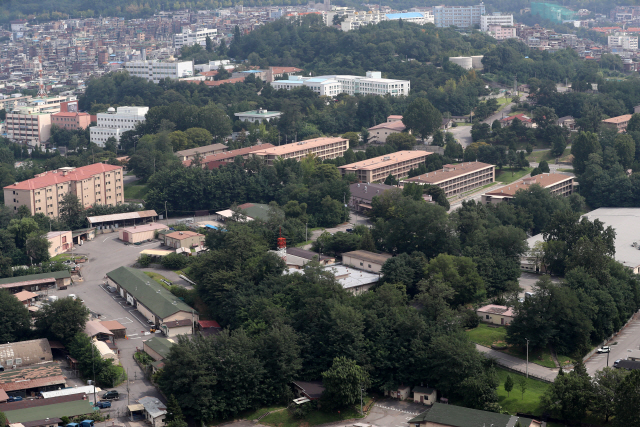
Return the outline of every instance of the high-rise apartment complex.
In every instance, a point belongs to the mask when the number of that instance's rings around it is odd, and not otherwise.
[[[15,211],[22,205],[27,206],[32,214],[41,213],[54,218],[59,216],[60,205],[65,195],[71,193],[77,196],[82,206],[86,208],[99,204],[113,206],[124,202],[123,189],[123,167],[98,163],[78,168],[66,167],[42,173],[31,179],[4,187],[5,205]]]
[[[134,129],[136,124],[145,120],[145,116],[150,107],[118,107],[117,111],[112,106],[107,113],[101,113],[97,114],[97,125],[90,128],[90,141],[95,143],[103,147],[108,138],[113,137],[119,142],[121,134],[126,131]]]

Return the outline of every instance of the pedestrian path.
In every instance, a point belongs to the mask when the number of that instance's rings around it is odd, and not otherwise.
[[[475,348],[487,357],[493,358],[500,365],[517,372],[524,374],[527,372],[527,361],[493,349],[477,344]],[[534,363],[528,363],[528,373],[530,377],[548,382],[553,382],[557,376],[558,370],[547,368]]]

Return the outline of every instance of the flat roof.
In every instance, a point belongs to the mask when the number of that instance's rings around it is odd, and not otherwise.
[[[404,180],[404,182],[420,183],[435,184],[482,170],[495,167],[494,165],[481,162],[470,162],[464,163],[454,165],[447,165],[440,170],[426,173],[421,175]]]
[[[394,13],[386,14],[386,17],[391,20],[398,19],[422,18],[424,18],[424,14],[417,12],[407,12],[403,13]]]
[[[384,264],[388,259],[392,258],[392,254],[382,253],[374,253],[369,251],[363,250],[350,251],[352,252],[343,253],[343,257],[347,256],[372,262],[380,264]]]
[[[165,235],[165,238],[166,237],[178,240],[182,240],[187,238],[199,236],[204,237],[204,235],[191,231],[176,231]]]
[[[120,230],[132,233],[137,233],[150,231],[157,230],[164,230],[170,228],[166,225],[161,223],[155,222],[150,222],[150,223],[138,225],[130,227],[123,228]]]
[[[156,250],[151,249],[147,249],[140,252],[141,255],[161,256],[165,256],[175,252],[172,250],[160,250],[156,249]]]
[[[605,227],[610,226],[616,231],[615,246],[615,254],[614,259],[619,262],[628,267],[633,268],[640,265],[640,250],[632,245],[636,243],[640,244],[640,208],[599,208],[588,213],[583,216],[591,221],[598,219],[603,222]]]
[[[625,114],[627,115],[623,115],[603,120],[604,123],[615,124],[626,122],[630,120],[632,116],[631,114]]]
[[[513,197],[518,190],[527,189],[532,185],[539,185],[544,188],[552,186],[568,180],[574,180],[573,176],[563,174],[543,173],[533,177],[523,178],[513,183],[484,194],[486,195],[498,197],[502,196],[507,197]]]
[[[262,156],[267,156],[271,155],[276,156],[280,156],[304,150],[308,150],[321,147],[338,142],[347,142],[347,139],[338,137],[321,137],[303,141],[277,146],[254,152],[255,155]]]
[[[257,117],[275,116],[280,115],[283,113],[279,111],[253,110],[249,110],[251,111],[241,112],[236,113],[233,115],[240,117],[240,116]]]
[[[356,269],[355,268],[343,265],[331,265],[323,267],[323,270],[331,273],[335,276],[336,280],[344,289],[348,289],[378,282],[380,279],[380,275]],[[304,273],[307,270],[286,269],[283,274]]]
[[[92,224],[97,223],[118,221],[122,221],[132,219],[150,218],[158,216],[155,210],[147,210],[143,211],[131,212],[115,214],[87,217],[87,220]]]
[[[400,151],[386,155],[365,160],[338,167],[345,171],[368,170],[374,170],[401,162],[416,159],[423,157],[425,158],[434,153],[417,150],[412,150],[410,151],[406,150],[404,151]]]

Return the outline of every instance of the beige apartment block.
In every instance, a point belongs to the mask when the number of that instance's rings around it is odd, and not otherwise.
[[[496,204],[506,200],[512,199],[518,190],[526,190],[533,185],[537,185],[549,190],[552,194],[564,197],[568,197],[573,193],[574,185],[574,177],[562,174],[545,173],[532,177],[524,178],[502,188],[486,193],[481,196],[481,202],[487,204]]]
[[[446,197],[462,193],[486,185],[495,181],[495,166],[493,165],[480,162],[468,162],[454,165],[449,164],[444,166],[442,170],[435,171],[404,180],[403,183],[414,183],[423,185],[426,184],[438,186],[445,192]]]
[[[123,180],[123,170],[122,166],[116,166],[100,163],[90,165],[78,168],[70,167],[65,167],[43,173],[31,179],[4,187],[5,205],[15,211],[22,205],[27,206],[32,214],[41,213],[54,218],[59,216],[59,205],[66,194],[71,193],[76,195],[85,209],[98,204],[112,206],[124,203]]]
[[[343,138],[335,137],[322,137],[264,149],[251,153],[256,156],[264,158],[268,165],[272,165],[275,160],[279,158],[284,159],[294,159],[298,161],[310,154],[313,154],[321,160],[342,157],[348,148],[348,140]]]
[[[416,168],[426,160],[427,156],[431,155],[431,152],[417,151],[402,151],[346,165],[339,167],[343,175],[350,173],[354,173],[359,181],[368,183],[382,181],[390,174],[397,178],[402,178],[408,175],[409,170]]]

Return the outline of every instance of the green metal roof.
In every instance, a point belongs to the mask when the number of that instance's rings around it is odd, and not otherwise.
[[[107,276],[117,284],[123,288],[137,300],[154,314],[161,319],[166,318],[180,311],[192,312],[196,311],[171,293],[162,286],[139,270],[128,267],[120,267],[106,274]]]
[[[6,284],[26,281],[46,279],[52,278],[57,279],[66,278],[70,278],[71,276],[68,270],[59,271],[46,273],[36,274],[21,276],[16,276],[8,278],[0,279],[0,284]]]
[[[523,427],[528,427],[531,423],[530,419],[514,416],[484,411],[457,406],[438,403],[434,403],[432,408],[408,421],[409,424],[430,422],[455,427],[480,427],[493,425],[495,427],[513,427],[518,420]]]
[[[74,401],[28,408],[10,411],[6,411],[5,414],[10,423],[20,423],[47,419],[48,418],[60,418],[64,416],[70,417],[87,414],[91,414],[93,410],[91,403],[87,400],[78,400]]]
[[[166,338],[160,337],[154,337],[144,342],[144,346],[145,345],[160,355],[164,358],[167,357],[171,348],[175,343]]]
[[[264,221],[267,221],[269,217],[269,204],[250,203],[246,203],[238,206],[242,211],[246,215],[252,218],[257,219]]]

